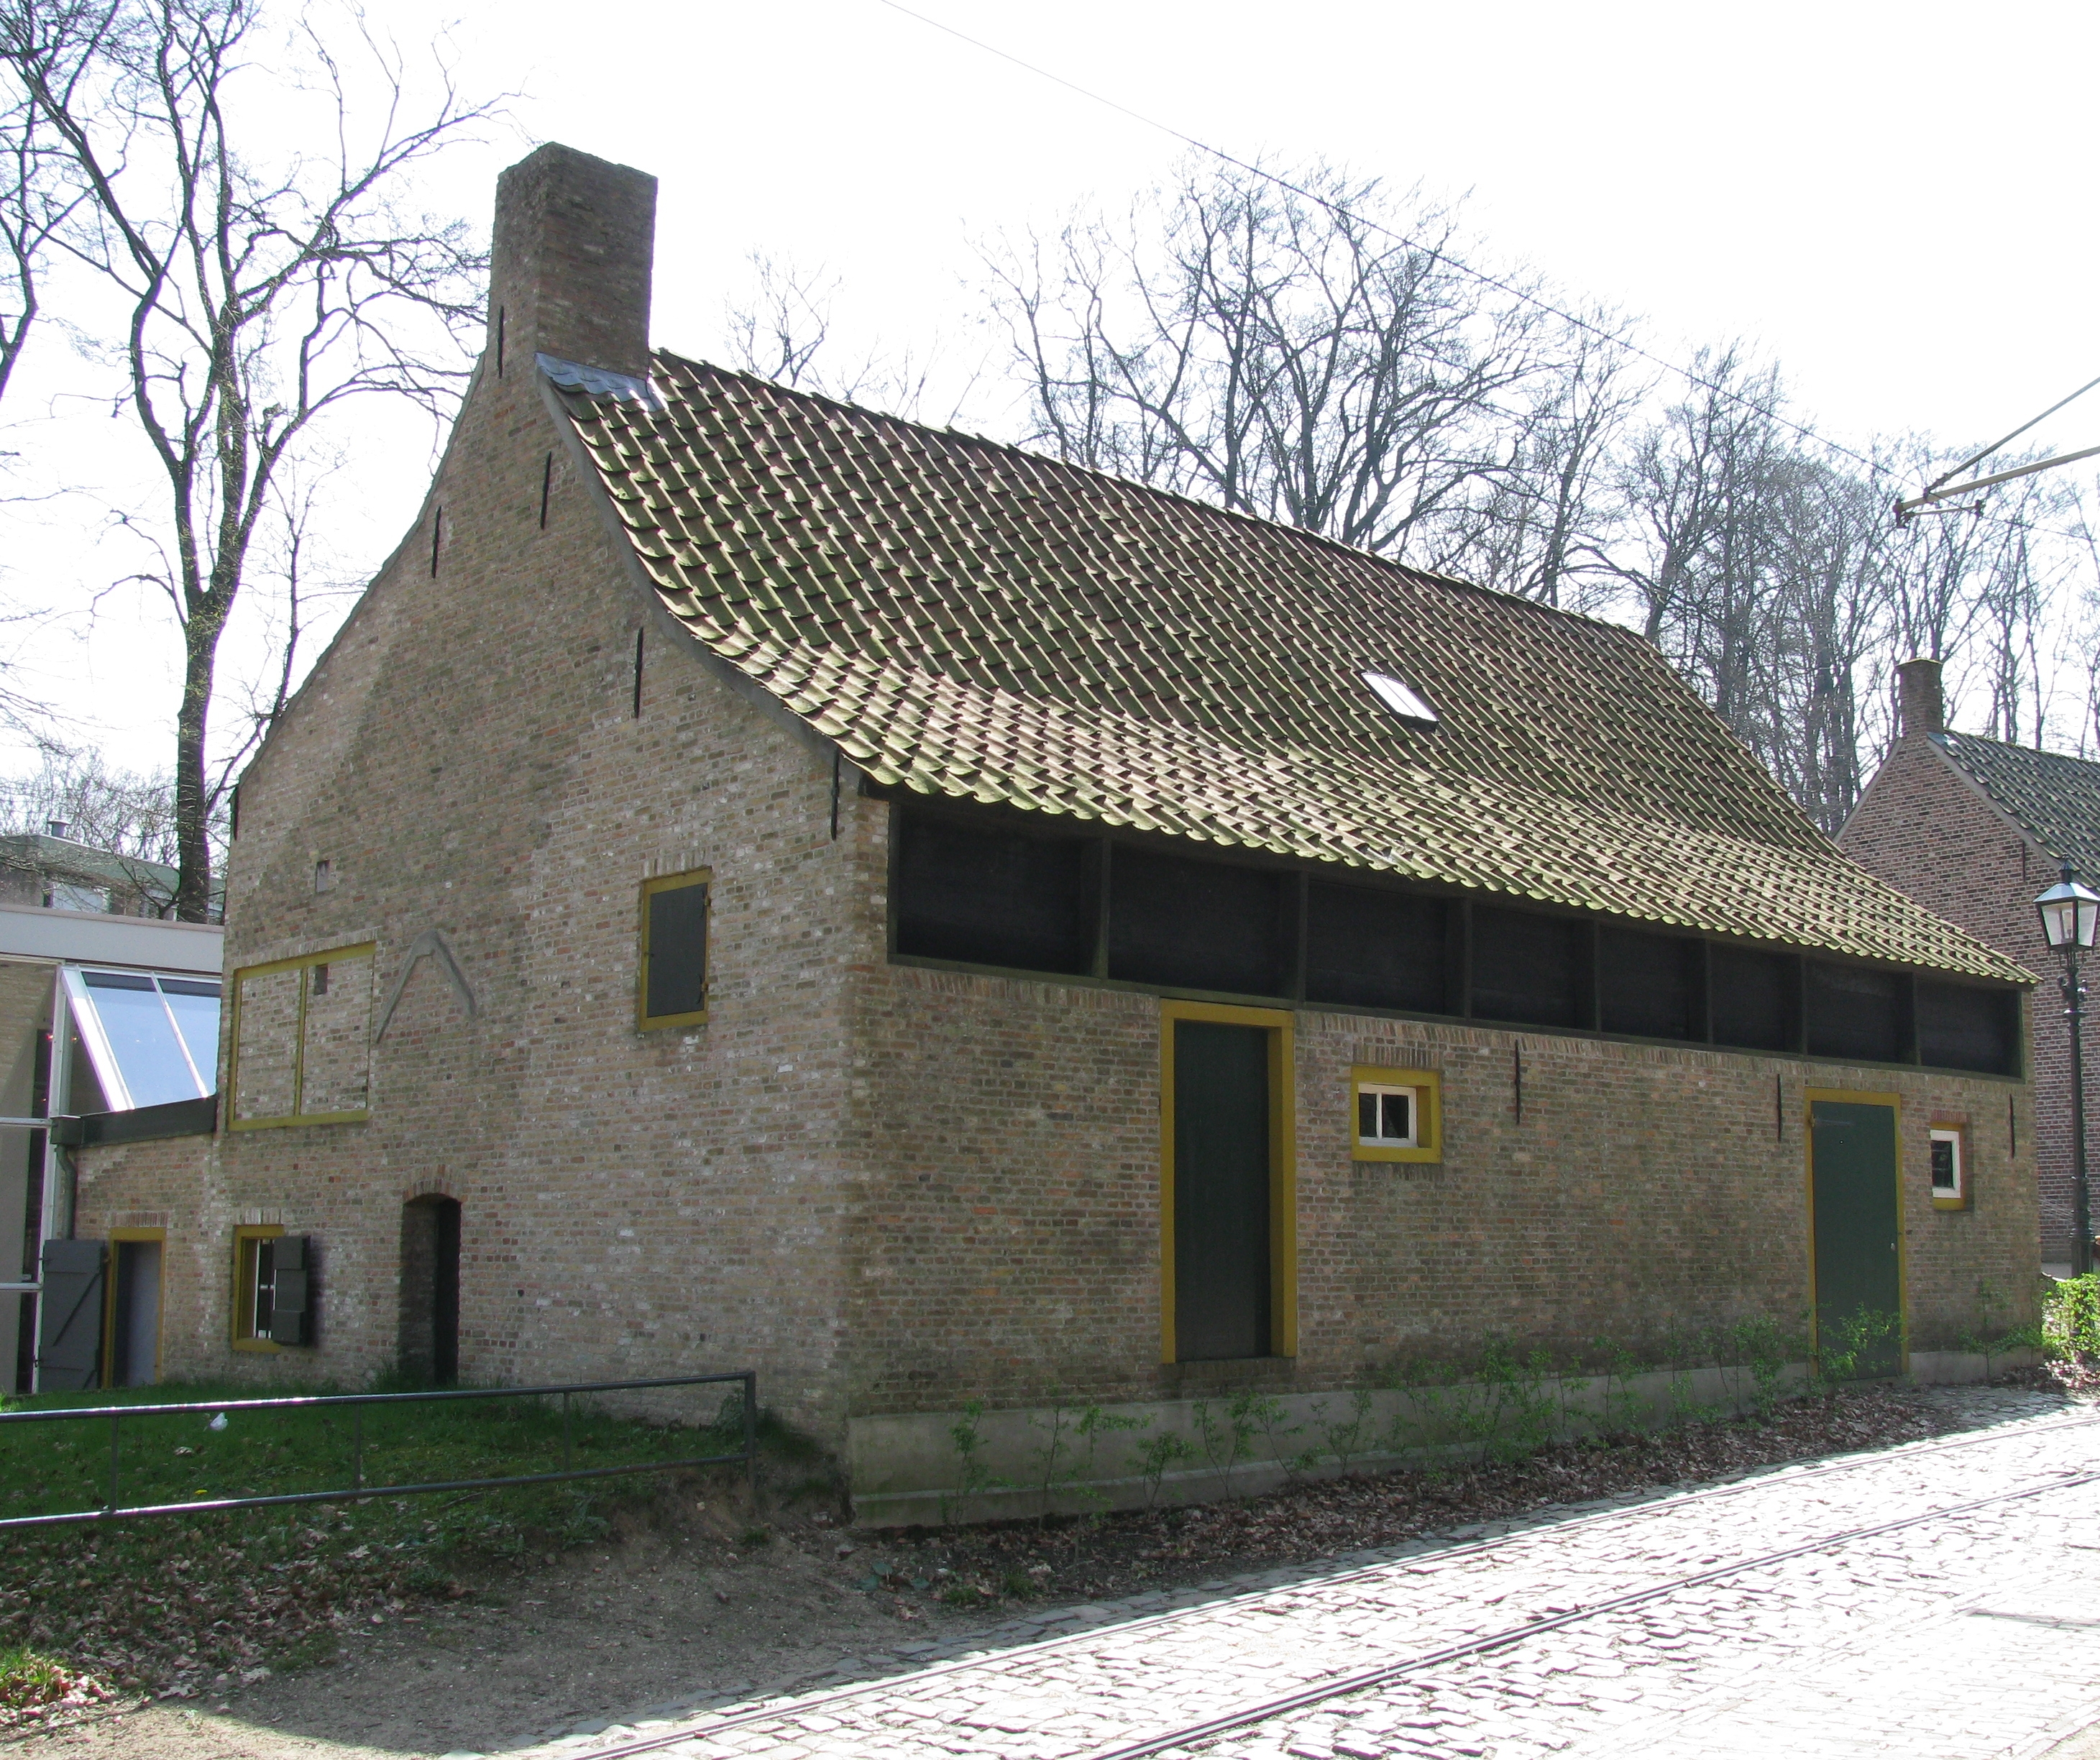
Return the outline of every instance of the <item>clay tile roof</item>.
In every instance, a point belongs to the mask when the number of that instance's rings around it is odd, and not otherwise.
[[[882,784],[1571,906],[1665,924],[2018,981],[2022,970],[1864,872],[1820,834],[1651,646],[1630,630],[1413,570],[1319,538],[977,438],[921,426],[660,353],[652,400],[563,387],[558,394],[650,579],[698,642],[771,692]],[[1438,712],[1433,730],[1399,720],[1361,680],[1367,671],[1397,675]]]
[[[1929,736],[2008,814],[2058,862],[2070,862],[2089,882],[2100,874],[2100,763],[1972,735],[1948,732]]]

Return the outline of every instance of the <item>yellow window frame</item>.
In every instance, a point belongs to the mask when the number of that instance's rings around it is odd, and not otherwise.
[[[1298,1257],[1295,1221],[1297,1195],[1294,1016],[1290,1011],[1162,999],[1161,1005],[1160,1286],[1162,1362],[1176,1362],[1174,1201],[1175,1021],[1186,1020],[1256,1026],[1268,1030],[1270,1162],[1271,1354],[1280,1358],[1298,1355]]]
[[[303,1125],[364,1122],[369,1118],[369,1108],[314,1114],[302,1112],[307,1001],[313,968],[376,955],[376,942],[368,942],[239,968],[231,975],[232,1025],[225,1111],[228,1131],[240,1131]],[[240,1094],[238,1069],[240,1041],[242,990],[245,980],[292,970],[301,971],[293,1048],[293,1111],[287,1114],[249,1118],[235,1117]]]
[[[153,1379],[157,1384],[161,1378],[168,1265],[165,1246],[166,1230],[158,1228],[111,1228],[106,1237],[111,1250],[106,1264],[100,1378],[104,1389],[111,1387],[114,1370],[115,1328],[118,1256],[115,1250],[118,1243],[158,1243],[163,1247],[161,1281],[156,1316]]]
[[[285,1348],[275,1341],[255,1336],[252,1329],[257,1264],[260,1255],[254,1249],[262,1242],[282,1237],[287,1231],[280,1224],[237,1225],[234,1231],[232,1270],[232,1304],[230,1319],[230,1343],[233,1350],[272,1353]]]
[[[638,917],[636,1008],[638,1031],[704,1023],[708,1017],[706,998],[712,982],[712,915],[714,900],[711,867],[651,877],[642,881],[638,898]],[[655,893],[699,885],[708,889],[703,920],[703,1004],[699,1009],[653,1016],[649,1012],[650,903]]]
[[[1352,1067],[1348,1094],[1348,1127],[1352,1160],[1365,1162],[1431,1163],[1442,1161],[1440,1072],[1421,1069],[1398,1069],[1360,1065]],[[1383,1147],[1363,1144],[1358,1127],[1360,1095],[1365,1087],[1412,1088],[1417,1095],[1416,1144],[1413,1146]]]

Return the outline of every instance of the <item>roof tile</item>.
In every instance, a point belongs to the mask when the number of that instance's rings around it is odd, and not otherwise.
[[[2024,979],[2021,968],[1865,873],[1820,835],[1652,647],[1631,631],[1410,569],[1319,538],[964,434],[936,431],[663,354],[655,377],[662,405],[566,389],[562,399],[650,576],[695,639],[778,695],[885,784],[1601,911],[1648,921],[1997,978]],[[1397,673],[1440,710],[1433,731],[1396,721],[1361,682],[1365,670]]]

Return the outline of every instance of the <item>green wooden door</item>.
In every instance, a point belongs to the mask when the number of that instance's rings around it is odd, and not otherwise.
[[[1267,1356],[1271,1352],[1271,1163],[1268,1030],[1260,1027],[1186,1020],[1174,1021],[1173,1201],[1176,1357],[1182,1361]]]
[[[1814,1264],[1818,1349],[1827,1353],[1844,1348],[1847,1327],[1862,1316],[1899,1317],[1885,1335],[1864,1350],[1853,1371],[1859,1375],[1893,1375],[1902,1370],[1901,1307],[1896,1114],[1890,1104],[1816,1100],[1811,1105],[1811,1166]]]

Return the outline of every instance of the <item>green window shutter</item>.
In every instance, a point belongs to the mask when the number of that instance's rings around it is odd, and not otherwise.
[[[99,1241],[53,1240],[44,1242],[42,1258],[42,1295],[39,1305],[38,1356],[39,1385],[46,1391],[85,1390],[99,1385],[104,1300],[106,1248]]]
[[[649,893],[645,1016],[653,1020],[698,1012],[706,1007],[708,884],[696,884],[661,888]]]
[[[268,1337],[280,1345],[304,1346],[312,1342],[311,1256],[308,1237],[287,1235],[266,1242],[272,1277],[272,1302]]]

